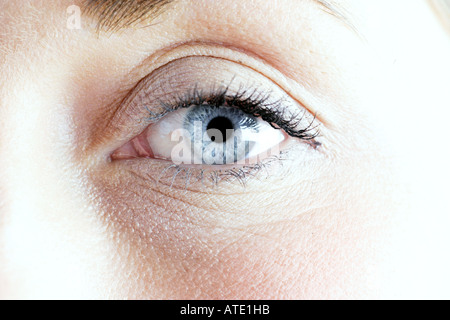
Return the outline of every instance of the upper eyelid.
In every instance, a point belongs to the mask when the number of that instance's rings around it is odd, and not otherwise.
[[[239,89],[232,94],[233,98],[242,93],[246,96],[246,100],[264,100],[264,105],[268,106],[272,104],[279,104],[281,98],[276,98],[269,103],[267,98],[271,96],[277,87],[279,92],[283,92],[283,102],[290,101],[298,106],[300,111],[302,108],[312,115],[311,111],[306,108],[301,104],[290,96],[284,89],[274,82],[264,74],[260,72],[239,63],[243,68],[247,68],[250,71],[260,75],[266,82],[270,82],[272,85],[270,90],[260,91],[257,89],[257,85],[254,81],[245,84],[235,80],[238,75],[234,73],[230,81],[222,81],[222,78],[218,79],[218,82],[208,86],[208,88],[199,88],[195,82],[194,85],[190,79],[187,90],[182,90],[183,96],[187,93],[191,95],[191,102],[195,104],[200,103],[194,100],[203,99],[203,91],[206,90],[205,96],[213,96],[214,98],[221,94],[225,97],[230,97],[229,92],[230,86],[236,82],[239,83]],[[186,60],[204,58],[211,59],[211,62],[216,61],[229,64],[234,64],[238,65],[235,61],[221,58],[206,56],[187,56],[170,62],[158,68],[143,79],[138,84],[130,93],[130,95],[124,100],[124,104],[132,103],[138,96],[143,94],[147,97],[146,93],[154,80],[155,73],[161,72],[162,70],[170,72],[170,70],[164,70],[165,67],[173,67],[173,63],[179,63]],[[164,90],[163,94],[163,98],[156,98],[152,107],[158,106],[167,109],[162,111],[171,111],[174,105],[180,103],[185,103],[187,100],[179,96],[180,93],[177,89],[175,93]],[[162,113],[154,112],[147,107],[145,109],[157,117]],[[161,82],[149,95],[155,95],[155,90],[162,88]],[[247,88],[255,88],[248,96]],[[170,84],[168,84],[168,89],[173,89]],[[225,89],[224,93],[217,93]],[[318,120],[315,113],[314,119]],[[241,90],[244,86],[245,90]]]
[[[281,90],[291,99],[311,114],[315,114],[305,104],[299,101],[303,92],[308,92],[307,88],[299,88],[297,81],[292,80],[283,75],[280,71],[261,60],[240,51],[224,47],[222,43],[220,46],[209,45],[205,47],[205,43],[187,44],[186,43],[172,48],[167,48],[152,55],[139,64],[131,73],[127,79],[135,78],[141,74],[141,78],[126,94],[114,108],[114,112],[109,119],[107,124],[103,127],[103,133],[112,136],[118,136],[117,127],[127,126],[129,135],[117,138],[124,140],[118,140],[117,143],[122,143],[136,135],[142,130],[141,125],[135,121],[132,123],[126,120],[127,116],[127,104],[137,96],[141,88],[147,86],[147,81],[153,77],[153,75],[171,64],[176,63],[182,60],[192,58],[198,58],[213,59],[236,64],[255,72]],[[102,141],[96,141],[89,148],[106,147],[101,145]],[[319,114],[314,120],[322,126],[322,121]],[[147,65],[151,66],[152,71],[146,73]],[[112,147],[117,147],[117,145],[111,145],[107,150],[112,151]],[[272,81],[275,77],[278,81]],[[294,97],[293,92],[298,93]]]
[[[237,47],[233,45],[223,42],[217,43],[209,41],[196,41],[192,41],[175,43],[162,49],[156,51],[138,64],[130,73],[131,78],[140,78],[136,85],[130,90],[130,94],[142,82],[153,73],[159,69],[177,60],[192,57],[200,57],[221,59],[239,64],[256,72],[269,79],[276,85],[285,91],[287,95],[312,114],[317,114],[316,120],[325,126],[329,123],[323,114],[318,113],[311,98],[316,95],[310,90],[308,79],[299,79],[290,77],[286,70],[282,70],[281,66],[274,64],[270,60],[248,48]],[[151,65],[151,70],[144,72],[141,71],[147,69]],[[127,95],[124,100],[129,99]]]

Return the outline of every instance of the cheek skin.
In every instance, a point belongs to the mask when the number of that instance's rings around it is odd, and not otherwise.
[[[129,279],[134,289],[129,294],[132,298],[219,299],[284,298],[288,299],[309,298],[349,298],[363,295],[363,289],[375,295],[378,274],[370,270],[383,248],[383,237],[389,226],[389,217],[378,212],[380,202],[388,207],[389,197],[366,196],[370,193],[380,195],[387,182],[367,174],[368,168],[373,169],[380,165],[368,158],[363,167],[350,159],[335,161],[327,167],[318,166],[316,174],[299,183],[271,178],[273,185],[281,182],[292,187],[272,191],[269,183],[263,187],[249,183],[248,189],[236,188],[236,194],[219,196],[214,192],[200,193],[152,186],[143,180],[144,189],[140,189],[127,182],[127,176],[112,185],[114,173],[105,172],[105,179],[92,182],[98,187],[90,192],[98,195],[96,199],[104,199],[96,206],[102,211],[114,230],[123,235],[128,235],[125,243],[118,243],[119,248],[126,244],[130,259],[123,261],[137,278]],[[268,202],[263,199],[285,199],[286,194],[291,194],[290,201]],[[368,179],[358,179],[358,189],[354,184],[354,175]],[[331,172],[340,179],[331,180],[329,176]],[[260,207],[257,203],[267,204]],[[320,204],[316,199],[320,195]]]
[[[3,117],[5,124],[1,129],[8,133],[1,136],[1,151],[2,157],[1,182],[5,189],[5,205],[2,209],[1,239],[0,274],[9,284],[1,288],[0,295],[6,298],[56,298],[95,297],[100,293],[94,288],[100,279],[95,277],[94,264],[99,261],[94,248],[89,245],[102,239],[101,231],[92,222],[89,211],[79,210],[86,207],[80,200],[81,186],[78,182],[74,184],[67,178],[73,174],[64,154],[66,150],[54,147],[57,143],[55,137],[61,134],[60,127],[51,126],[45,119],[61,120],[56,113],[48,108],[54,100],[43,97],[35,83],[43,82],[30,76],[28,80],[22,79],[20,89],[28,93],[19,97],[12,95],[3,99],[4,104],[16,108]],[[81,246],[91,248],[82,253]],[[62,128],[68,123],[57,121]],[[37,71],[30,68],[30,73]],[[71,273],[72,279],[66,276]]]

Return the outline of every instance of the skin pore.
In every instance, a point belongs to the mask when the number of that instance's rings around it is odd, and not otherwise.
[[[0,238],[0,298],[259,299],[303,299],[449,297],[449,202],[449,153],[445,143],[447,131],[450,38],[426,0],[373,1],[347,0],[333,2],[346,17],[331,13],[314,0],[174,1],[150,21],[141,21],[121,30],[98,29],[93,15],[81,14],[81,30],[67,28],[68,7],[75,5],[84,8],[82,1],[0,0]],[[290,137],[284,158],[245,178],[244,186],[238,179],[222,179],[224,172],[208,167],[206,179],[196,179],[202,171],[178,170],[154,159],[111,160],[111,154],[148,128],[145,104],[131,98],[145,90],[148,102],[185,95],[197,85],[206,91],[218,85],[232,82],[251,91],[276,92],[315,119],[320,131],[320,148],[312,148],[304,141]],[[195,172],[188,184],[186,172]]]

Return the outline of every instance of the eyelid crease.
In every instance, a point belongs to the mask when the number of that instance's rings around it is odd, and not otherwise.
[[[265,77],[284,90],[286,94],[304,108],[310,113],[316,115],[316,120],[322,125],[327,126],[331,123],[326,119],[324,114],[314,111],[311,104],[314,96],[311,86],[305,78],[301,79],[295,78],[288,74],[288,70],[280,70],[281,68],[267,59],[251,50],[222,42],[218,43],[209,41],[196,41],[178,42],[157,51],[136,65],[136,67],[130,73],[130,78],[140,77],[141,79],[129,90],[129,94],[122,99],[122,101],[129,100],[129,95],[147,78],[160,69],[178,60],[194,57],[212,58],[240,64]],[[152,65],[152,71],[142,73],[141,71],[147,65]]]

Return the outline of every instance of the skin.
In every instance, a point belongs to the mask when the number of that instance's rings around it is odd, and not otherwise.
[[[367,1],[356,0],[338,1],[349,13],[357,32],[309,0],[254,1],[181,1],[156,19],[151,27],[127,29],[117,34],[93,33],[88,17],[82,17],[82,30],[68,30],[66,9],[77,1],[0,1],[0,230],[0,298],[185,299],[261,299],[436,298],[450,298],[448,273],[450,248],[448,187],[450,159],[445,137],[448,137],[450,50],[448,34],[425,0]],[[185,188],[182,176],[170,187],[171,174],[156,182],[165,166],[152,160],[108,161],[110,153],[146,129],[122,115],[128,112],[121,102],[140,80],[158,68],[188,56],[199,56],[206,65],[208,57],[230,60],[244,78],[251,69],[278,86],[311,114],[317,114],[321,132],[321,148],[298,147],[284,164],[270,167],[269,172],[248,180],[245,187],[234,181],[223,181],[214,187],[193,183]],[[219,78],[221,69],[211,68]]]

